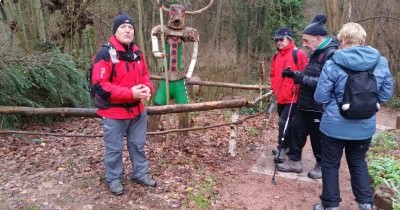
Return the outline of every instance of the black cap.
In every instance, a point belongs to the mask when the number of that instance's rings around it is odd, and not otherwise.
[[[327,35],[327,31],[325,26],[326,20],[326,16],[322,15],[317,15],[309,25],[304,29],[303,34],[314,35],[314,36],[317,35],[323,36]]]
[[[120,25],[125,24],[123,23],[128,23],[132,25],[133,27],[134,25],[134,21],[129,15],[125,13],[122,13],[118,15],[114,18],[113,25],[113,33],[114,35]]]
[[[278,29],[274,34],[273,39],[282,39],[286,37],[290,38],[291,40],[292,38],[292,31],[287,27],[282,27]]]

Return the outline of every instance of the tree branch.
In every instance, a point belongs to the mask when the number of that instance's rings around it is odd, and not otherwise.
[[[201,127],[186,128],[180,129],[174,129],[162,131],[148,132],[147,131],[147,135],[159,135],[172,133],[188,131],[200,130],[213,128],[232,125],[235,124],[241,124],[245,121],[249,119],[253,118],[265,113],[266,112],[261,112],[256,114],[248,116],[235,122],[224,123],[220,124],[213,125]],[[49,136],[68,137],[79,137],[92,138],[103,137],[102,133],[97,135],[73,134],[67,134],[53,133],[39,132],[29,131],[7,130],[0,130],[0,135],[11,134],[35,135]]]
[[[395,18],[395,17],[380,15],[382,16],[375,16],[366,18],[361,20],[356,21],[354,22],[358,23],[366,21],[373,19],[383,18],[397,20],[395,21],[400,21],[400,20],[399,18]]]

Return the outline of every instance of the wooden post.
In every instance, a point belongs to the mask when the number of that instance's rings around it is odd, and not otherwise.
[[[165,43],[166,45],[166,40],[164,28],[163,13],[163,0],[158,0],[159,6],[160,19],[161,33],[161,40],[163,52],[163,57],[164,75],[165,79],[166,97],[166,105],[170,104],[169,103],[170,96],[169,89],[169,76],[168,71],[169,71],[167,63],[166,51],[165,47],[166,49]],[[166,141],[169,142],[169,136],[167,133],[166,137]]]
[[[229,153],[231,156],[235,156],[236,155],[235,151],[236,145],[237,140],[238,126],[239,125],[235,124],[239,119],[239,109],[232,109],[232,111],[231,122],[234,123],[230,125],[230,134],[229,149]]]
[[[400,115],[397,115],[396,118],[396,129],[400,129]]]
[[[164,73],[166,89],[166,105],[170,104],[169,103],[170,96],[169,95],[169,78],[168,71],[169,71],[167,63],[166,51],[165,48],[166,40],[163,21],[163,10],[162,8],[163,4],[163,0],[158,0],[159,6],[161,32],[161,40],[163,52],[163,59]]]
[[[273,96],[271,96],[267,103],[267,104],[264,120],[265,124],[264,122],[264,129],[267,129],[269,125],[272,113],[274,111],[275,107],[275,97]]]
[[[265,72],[264,63],[265,62],[261,61],[260,60],[258,68],[259,84],[259,92],[260,98],[263,94],[263,84],[264,84],[266,79],[265,76]],[[259,111],[261,111],[262,110],[263,102],[264,101],[261,101],[259,107]]]

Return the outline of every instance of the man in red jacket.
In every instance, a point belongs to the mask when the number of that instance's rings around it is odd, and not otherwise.
[[[135,32],[133,19],[124,13],[115,17],[113,24],[113,34],[110,38],[108,44],[103,46],[96,56],[93,67],[92,74],[92,79],[93,89],[97,95],[99,95],[109,104],[97,110],[97,114],[103,117],[103,131],[105,151],[104,155],[105,167],[105,178],[108,183],[111,192],[116,195],[122,195],[124,191],[121,181],[123,173],[122,153],[124,144],[123,139],[126,134],[127,146],[133,171],[131,177],[132,181],[148,186],[156,187],[156,183],[148,174],[148,162],[145,152],[147,125],[147,114],[142,100],[148,99],[153,91],[153,89],[150,79],[147,65],[139,49],[133,42]]]
[[[293,81],[293,80],[282,77],[282,71],[289,68],[293,70],[294,69],[301,71],[304,69],[308,62],[308,57],[304,51],[296,48],[292,36],[292,31],[286,27],[281,27],[274,33],[273,39],[276,43],[277,51],[272,60],[270,68],[270,81],[273,92],[277,100],[278,108],[279,122],[278,145],[276,150],[273,150],[274,160],[279,162],[283,162],[291,140],[286,138],[288,130],[284,130],[286,121],[289,120],[293,113],[296,106],[298,90]],[[291,107],[290,116],[288,119],[289,110]],[[278,149],[282,149],[280,153]],[[285,141],[282,141],[283,137]]]

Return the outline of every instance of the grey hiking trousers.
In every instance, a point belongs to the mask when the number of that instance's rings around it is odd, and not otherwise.
[[[127,143],[127,147],[133,171],[132,172],[132,178],[140,178],[148,174],[148,161],[145,152],[147,125],[147,114],[145,110],[140,115],[133,119],[127,119],[121,120],[117,119],[103,118],[104,151],[105,173],[105,177],[108,183],[114,180],[121,179],[123,174],[123,166],[122,157],[124,142],[123,140],[126,133]]]

